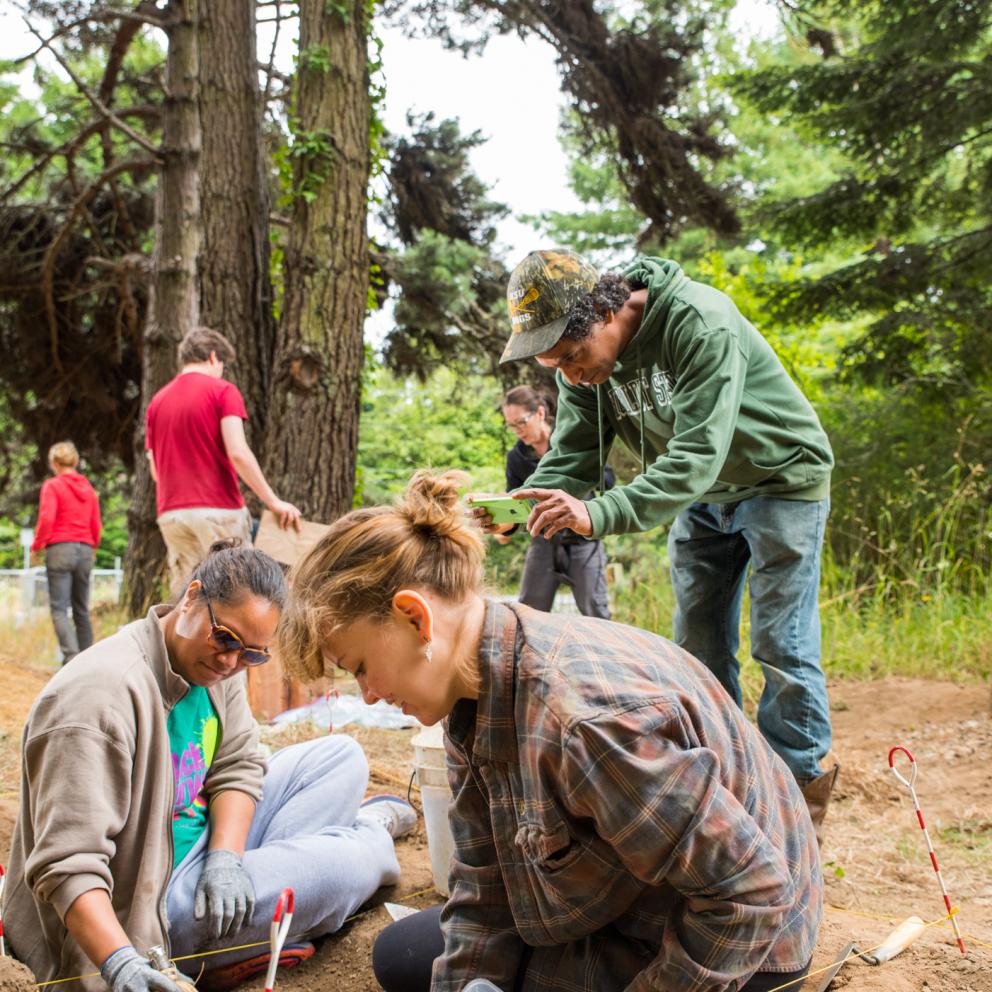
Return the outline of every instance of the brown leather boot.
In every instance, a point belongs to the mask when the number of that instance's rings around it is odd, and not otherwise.
[[[822,848],[823,832],[823,823],[832,793],[839,771],[839,764],[835,764],[833,768],[801,786],[802,793],[806,801],[818,843]]]

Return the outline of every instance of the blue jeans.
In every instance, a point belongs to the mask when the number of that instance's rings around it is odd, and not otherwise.
[[[825,678],[820,659],[820,626],[818,606],[820,556],[830,500],[802,501],[757,497],[731,504],[694,504],[678,516],[671,529],[668,544],[676,603],[672,638],[711,670],[738,705],[742,704],[738,658],[741,603],[745,577],[750,563],[751,633],[752,654],[763,670],[765,682],[759,703],[757,720],[760,731],[802,784],[822,773],[818,762],[828,753],[832,738]]]

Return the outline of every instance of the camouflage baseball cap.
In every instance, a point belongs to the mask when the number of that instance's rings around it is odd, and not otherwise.
[[[500,359],[501,363],[532,357],[553,348],[565,330],[572,306],[596,285],[599,277],[595,268],[570,249],[555,249],[532,251],[511,273],[507,289],[507,300],[512,332]]]

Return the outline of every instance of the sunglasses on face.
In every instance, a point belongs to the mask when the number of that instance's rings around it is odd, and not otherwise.
[[[269,661],[271,656],[269,650],[264,647],[252,647],[245,645],[241,638],[226,626],[218,624],[214,615],[210,599],[204,591],[204,597],[206,602],[211,623],[211,630],[208,639],[209,643],[219,651],[224,652],[238,651],[238,660],[243,660],[248,666],[257,666]]]

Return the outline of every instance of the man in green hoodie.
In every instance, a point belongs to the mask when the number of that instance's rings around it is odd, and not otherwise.
[[[603,276],[572,251],[533,251],[511,274],[507,294],[512,331],[501,362],[532,358],[557,372],[559,412],[550,450],[516,496],[537,501],[527,523],[530,534],[548,537],[565,528],[594,539],[670,524],[669,551],[675,596],[674,639],[712,670],[738,705],[742,704],[737,657],[741,598],[749,563],[752,653],[764,671],[765,683],[758,710],[758,727],[800,782],[818,833],[838,768],[823,773],[820,762],[830,750],[831,732],[826,686],[821,664],[818,604],[819,562],[828,508],[832,452],[817,415],[765,340],[724,293],[688,279],[675,262],[642,256],[620,274]],[[601,476],[608,452],[616,436],[641,459],[641,471],[632,481],[584,501],[580,498]],[[486,523],[485,510],[474,511]]]

